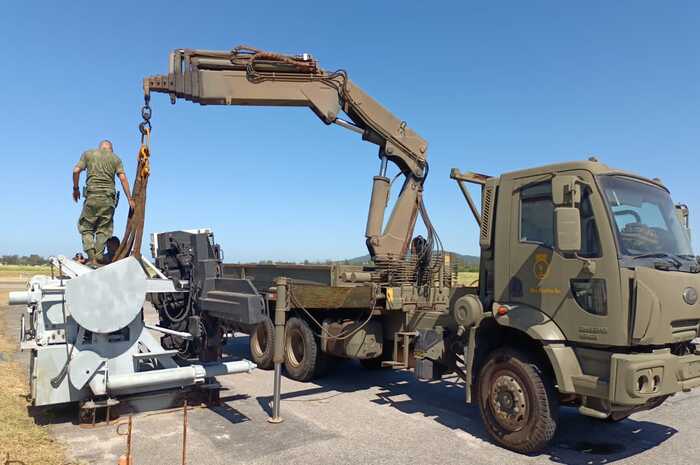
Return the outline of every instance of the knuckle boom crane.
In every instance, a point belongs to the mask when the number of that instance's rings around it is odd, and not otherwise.
[[[216,51],[181,49],[171,52],[168,74],[146,77],[143,84],[147,106],[152,92],[167,93],[173,104],[180,98],[204,105],[308,107],[326,125],[334,124],[360,134],[362,139],[378,146],[379,172],[373,180],[365,233],[366,243],[373,265],[317,267],[290,266],[222,265],[219,254],[198,254],[199,244],[206,244],[203,250],[214,250],[210,233],[177,231],[153,235],[156,265],[176,282],[180,282],[199,297],[192,299],[183,294],[155,301],[163,326],[178,331],[202,325],[207,340],[197,344],[182,344],[172,337],[165,347],[175,347],[185,356],[197,355],[206,360],[216,359],[216,347],[226,329],[250,333],[252,359],[260,368],[270,369],[274,360],[277,380],[283,351],[287,374],[294,379],[306,381],[321,373],[329,355],[359,359],[368,365],[406,367],[413,363],[408,351],[418,333],[408,328],[406,311],[386,313],[387,309],[447,309],[452,275],[438,236],[431,223],[422,197],[424,183],[428,174],[427,142],[404,122],[385,108],[350,80],[345,70],[326,71],[308,54],[291,56],[240,46],[230,51]],[[260,324],[255,318],[240,315],[258,315],[257,311],[243,312],[245,304],[230,312],[224,292],[210,291],[228,280],[236,278],[249,283],[251,292],[264,294],[266,319]],[[403,183],[385,225],[392,180],[386,175],[390,161],[398,168]],[[427,238],[412,238],[419,213],[427,231]],[[216,270],[199,265],[213,260],[220,263]],[[402,306],[402,292],[411,305]],[[287,342],[290,338],[301,342],[295,345]],[[274,327],[272,321],[272,307],[275,313]],[[285,340],[284,326],[289,335]]]
[[[422,215],[428,229],[428,243],[434,246],[436,239],[422,200],[423,185],[428,173],[427,153],[428,145],[424,139],[350,80],[345,70],[330,72],[322,69],[310,55],[287,56],[240,45],[229,52],[182,49],[171,52],[169,74],[144,78],[144,90],[147,97],[153,92],[169,93],[172,104],[179,98],[206,105],[279,106],[309,107],[326,125],[335,124],[361,134],[362,139],[379,146],[380,170],[374,179],[365,235],[370,256],[377,262],[400,260],[408,251],[418,213]],[[385,228],[383,226],[391,182],[387,175],[388,162],[394,163],[404,177],[404,182]],[[343,113],[350,121],[340,117]]]

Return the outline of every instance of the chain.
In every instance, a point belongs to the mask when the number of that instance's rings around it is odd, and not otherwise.
[[[139,125],[139,130],[141,134],[142,138],[142,143],[150,137],[151,125],[150,121],[152,114],[152,110],[150,106],[150,94],[144,94],[144,104],[141,110],[141,113],[143,120]]]

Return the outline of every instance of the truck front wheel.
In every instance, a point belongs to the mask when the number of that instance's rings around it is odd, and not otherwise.
[[[520,453],[531,453],[543,449],[553,437],[556,431],[558,415],[558,402],[553,383],[539,365],[524,354],[511,349],[500,349],[491,354],[479,372],[478,387],[478,401],[482,419],[489,434],[502,446]]]

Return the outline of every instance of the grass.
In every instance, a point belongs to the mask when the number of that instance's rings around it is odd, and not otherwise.
[[[477,272],[457,272],[457,284],[461,285],[470,286],[474,286],[478,285],[479,273]]]
[[[50,274],[50,266],[47,265],[43,266],[17,265],[0,265],[0,278],[28,279],[35,275],[44,274]]]
[[[10,463],[20,463],[28,465],[61,465],[65,463],[65,452],[62,446],[51,438],[46,427],[37,425],[27,411],[28,403],[25,397],[28,391],[26,376],[26,370],[18,363],[12,360],[12,355],[17,349],[16,343],[12,341],[5,335],[0,326],[0,463],[4,463],[9,454]],[[3,291],[0,295],[0,305],[5,306],[7,302],[7,293]]]

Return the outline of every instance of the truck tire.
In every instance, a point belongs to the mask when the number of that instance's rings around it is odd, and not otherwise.
[[[487,431],[500,445],[516,452],[529,454],[543,449],[555,435],[558,418],[558,400],[553,383],[540,366],[529,357],[512,349],[499,349],[491,354],[481,369],[477,380],[478,400],[481,416]]]
[[[250,335],[249,340],[251,359],[260,369],[269,370],[273,368],[274,336],[275,330],[274,325],[271,319],[266,317],[263,321],[254,327]]]
[[[285,329],[285,369],[288,377],[298,381],[307,382],[324,373],[328,365],[325,354],[322,353],[317,339],[306,321],[297,317],[293,317],[288,320]]]

